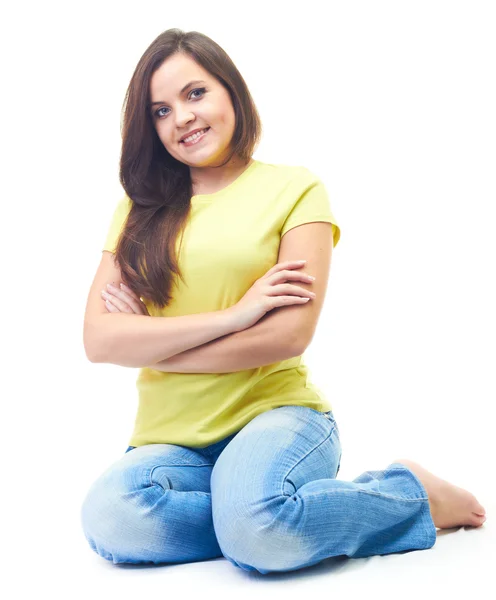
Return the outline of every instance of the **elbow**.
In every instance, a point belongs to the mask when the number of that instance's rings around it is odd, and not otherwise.
[[[105,363],[110,362],[108,359],[108,354],[104,350],[101,343],[97,342],[91,345],[92,344],[85,343],[85,349],[86,355],[89,361],[93,363]]]
[[[97,363],[104,362],[96,355],[92,353],[90,353],[87,349],[86,351],[86,355],[88,360],[92,363]]]
[[[307,348],[310,344],[312,338],[309,339],[300,332],[295,335],[293,340],[292,349],[292,357],[300,356],[305,352]]]
[[[84,327],[83,336],[83,344],[86,356],[88,360],[92,363],[98,363],[105,362],[102,357],[101,346],[102,346],[100,338],[96,336],[96,328],[91,324],[85,323]]]
[[[88,359],[91,363],[105,363],[132,368],[141,368],[148,365],[137,364],[133,357],[123,357],[117,347],[109,342],[105,343],[101,336],[99,337],[92,337],[85,334],[84,343],[85,352]]]
[[[306,348],[301,344],[293,344],[290,358],[301,356],[304,352]]]
[[[300,356],[303,352],[302,344],[297,342],[293,340],[291,343],[289,342],[281,345],[280,352],[281,356],[283,356],[285,360]]]
[[[87,337],[86,332],[83,335],[83,344],[85,353],[88,360],[92,363],[93,363],[97,362],[94,355],[94,351]]]
[[[84,345],[85,353],[88,360],[92,363],[97,363],[102,362],[99,357],[95,351],[95,349],[86,341],[85,340]]]

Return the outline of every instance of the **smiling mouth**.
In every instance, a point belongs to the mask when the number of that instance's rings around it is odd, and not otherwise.
[[[186,143],[191,144],[191,143],[196,141],[206,134],[209,131],[210,127],[208,127],[204,129],[199,136],[192,140],[188,142],[185,142],[185,140],[180,140],[180,143]]]

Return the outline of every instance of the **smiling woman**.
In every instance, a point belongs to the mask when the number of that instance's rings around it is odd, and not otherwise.
[[[166,60],[154,73],[150,82],[151,105],[155,129],[160,140],[170,154],[190,167],[190,173],[194,189],[207,189],[229,179],[247,162],[235,157],[222,164],[229,152],[235,131],[235,112],[229,91],[219,80],[186,54],[177,53]],[[174,93],[179,82],[184,80],[188,82]],[[191,135],[196,137],[185,142]]]
[[[300,354],[317,323],[327,278],[319,275],[319,298],[300,306],[276,306],[274,297],[265,319],[240,331],[217,318],[239,302],[253,285],[276,266],[309,257],[316,275],[329,269],[331,247],[341,236],[323,182],[305,167],[264,163],[251,157],[261,132],[261,122],[243,78],[225,52],[209,38],[197,32],[185,33],[175,29],[164,32],[151,44],[138,63],[127,93],[123,123],[123,145],[120,176],[126,193],[115,209],[103,249],[112,254],[125,288],[110,288],[103,295],[108,311],[105,328],[93,326],[101,346],[109,350],[98,354],[100,361],[141,368],[137,384],[140,397],[140,414],[130,445],[165,441],[201,445],[220,439],[236,420],[239,426],[270,407],[295,402],[319,410],[332,408],[322,393],[310,383]],[[311,298],[310,290],[292,285],[289,267],[271,291],[288,304]],[[185,351],[198,351],[195,361],[187,361],[186,371],[170,372],[165,380],[158,364]],[[221,386],[203,407],[215,419],[202,431],[203,416],[192,406],[204,386]],[[291,385],[282,393],[285,374]],[[174,404],[164,405],[165,397],[176,398]],[[216,398],[224,398],[221,404],[209,405]],[[245,394],[247,388],[255,393],[252,399]],[[190,328],[181,332],[181,323]],[[299,312],[295,319],[290,308]],[[283,263],[277,260],[282,251]]]
[[[184,232],[191,215],[191,198],[216,192],[228,186],[253,164],[252,154],[260,139],[262,123],[243,78],[225,51],[211,39],[198,32],[186,33],[173,28],[158,36],[149,46],[138,63],[128,88],[124,107],[120,177],[129,206],[112,249],[122,273],[123,280],[132,291],[161,310],[170,304],[175,277],[184,278],[179,266],[177,242]]]
[[[436,540],[436,526],[482,525],[484,509],[471,494],[443,481],[408,459],[395,460],[380,471],[366,471],[352,481],[337,481],[342,455],[339,427],[327,395],[312,383],[302,356],[315,331],[326,294],[332,255],[341,235],[324,182],[307,167],[258,161],[251,157],[261,131],[260,120],[244,80],[225,52],[206,35],[172,29],[160,34],[141,57],[129,85],[124,112],[120,176],[125,193],[115,209],[103,248],[104,256],[91,289],[85,326],[85,342],[94,361],[140,368],[136,383],[140,400],[127,452],[101,474],[91,487],[80,510],[85,536],[94,552],[115,563],[172,563],[197,561],[223,556],[238,568],[263,573],[297,570],[339,554],[357,558],[433,547]],[[107,313],[99,294],[110,278],[116,285],[105,292],[111,307]]]

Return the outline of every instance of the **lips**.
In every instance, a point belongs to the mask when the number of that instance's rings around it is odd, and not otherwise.
[[[186,138],[192,136],[190,135],[194,135],[196,133],[202,132],[202,134],[207,132],[210,128],[211,127],[207,127],[186,136]],[[181,142],[179,143],[184,143],[185,140],[183,139],[179,141]]]

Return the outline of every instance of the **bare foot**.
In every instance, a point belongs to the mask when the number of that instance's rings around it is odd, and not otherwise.
[[[464,526],[480,527],[486,519],[485,510],[472,493],[446,481],[436,476],[418,464],[408,459],[399,459],[392,462],[400,463],[410,469],[419,479],[426,489],[433,521],[437,528],[450,528]]]

